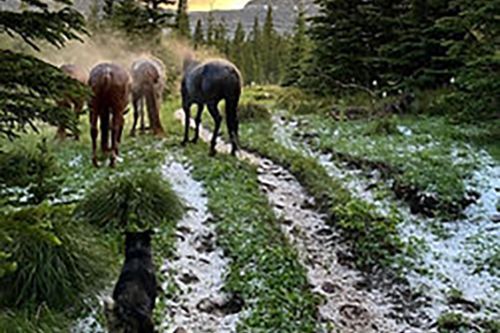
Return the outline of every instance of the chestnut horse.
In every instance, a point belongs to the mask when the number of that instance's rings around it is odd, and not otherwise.
[[[66,75],[73,79],[78,81],[83,84],[87,85],[88,78],[88,74],[86,70],[78,65],[72,64],[64,64],[59,67]],[[78,116],[82,113],[84,102],[85,104],[85,98],[74,98],[66,97],[66,98],[58,102],[59,106],[73,109],[74,113]],[[56,137],[62,140],[67,136],[66,129],[63,125],[59,125]],[[78,133],[75,133],[75,139],[79,141],[79,137]]]
[[[150,127],[154,135],[163,136],[164,132],[160,119],[160,105],[161,107],[165,78],[165,67],[159,59],[139,59],[133,63],[131,68],[132,80],[132,101],[134,109],[134,119],[132,129],[130,135],[134,136],[138,118],[140,117],[141,132],[144,133],[145,129],[144,120],[144,102],[146,102]]]
[[[119,145],[124,123],[124,113],[129,101],[129,96],[131,88],[130,78],[128,72],[122,67],[116,64],[108,63],[104,63],[98,65],[92,69],[89,79],[89,86],[92,88],[93,94],[90,104],[91,108],[90,119],[90,130],[92,141],[92,159],[94,166],[98,166],[96,151],[96,143],[98,132],[97,123],[100,118],[101,136],[101,148],[104,153],[109,153],[109,125],[111,117],[111,149],[110,166],[114,167],[117,155],[119,154]]]
[[[198,112],[195,119],[196,127],[195,135],[192,142],[196,143],[199,136],[199,128],[204,105],[207,105],[209,111],[214,120],[215,125],[209,153],[212,157],[216,153],[215,146],[222,119],[218,107],[219,102],[224,99],[226,106],[226,122],[231,144],[232,144],[231,154],[235,155],[238,148],[238,124],[237,109],[241,92],[242,80],[241,75],[236,66],[228,61],[221,59],[215,59],[206,61],[200,63],[189,57],[184,59],[184,73],[181,86],[182,104],[185,115],[185,128],[183,144],[187,143],[189,139],[190,113],[191,104],[198,104]]]

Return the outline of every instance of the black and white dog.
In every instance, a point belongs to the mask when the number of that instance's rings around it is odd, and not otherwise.
[[[112,298],[104,299],[104,310],[108,325],[108,331],[111,333],[154,333],[154,326],[152,316],[153,311],[157,294],[157,285],[151,251],[151,231],[137,233],[126,233],[125,250],[125,261],[117,283],[113,292]]]

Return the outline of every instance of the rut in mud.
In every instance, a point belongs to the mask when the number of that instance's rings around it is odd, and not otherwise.
[[[340,332],[346,333],[365,332],[382,332],[386,333],[403,332],[425,332],[418,329],[420,325],[419,313],[412,308],[410,304],[405,304],[405,290],[395,288],[390,294],[385,290],[370,289],[366,286],[370,284],[362,273],[342,263],[338,254],[345,253],[349,250],[343,246],[338,233],[325,223],[325,217],[313,210],[314,202],[291,173],[269,160],[245,151],[240,151],[239,156],[258,167],[258,180],[272,207],[282,223],[281,229],[298,252],[301,263],[307,270],[308,278],[312,291],[322,296],[322,302],[318,310],[320,332],[329,332],[329,327],[333,327]],[[230,153],[230,146],[219,140],[216,150],[226,153]],[[213,134],[200,127],[200,137],[208,142]],[[177,118],[182,119],[182,115],[178,111]]]
[[[165,320],[160,327],[160,332],[217,332],[226,333],[235,332],[241,309],[236,299],[222,291],[229,262],[224,256],[222,250],[216,244],[216,236],[207,207],[207,199],[202,184],[196,181],[191,177],[190,172],[184,165],[168,157],[161,169],[163,176],[170,180],[175,191],[189,206],[184,218],[177,224],[175,254],[173,260],[166,260],[161,270],[161,274],[167,275],[167,282],[161,287],[165,290],[175,288],[175,296],[171,299],[166,299],[164,306],[166,312],[163,316]]]
[[[479,166],[473,177],[471,189],[481,194],[476,202],[470,205],[465,212],[465,219],[443,223],[442,221],[413,214],[407,204],[393,198],[389,195],[383,198],[375,194],[371,189],[387,183],[376,169],[366,173],[364,170],[350,168],[334,159],[331,155],[313,151],[307,145],[295,141],[293,134],[300,130],[296,121],[288,122],[276,115],[273,119],[275,140],[287,147],[313,157],[326,169],[330,176],[340,180],[357,197],[373,204],[381,214],[387,214],[395,209],[402,220],[399,230],[400,237],[407,242],[419,242],[419,256],[413,262],[414,268],[406,269],[406,277],[412,288],[422,293],[428,300],[424,305],[425,316],[435,322],[442,313],[449,311],[459,312],[470,318],[494,318],[500,315],[500,299],[496,288],[500,285],[500,277],[489,270],[487,261],[494,256],[500,245],[500,226],[495,220],[498,215],[496,204],[500,198],[500,168],[486,152],[479,152]],[[436,225],[440,231],[436,234]]]

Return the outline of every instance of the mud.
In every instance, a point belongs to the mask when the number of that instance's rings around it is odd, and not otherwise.
[[[312,151],[307,145],[300,144],[293,139],[292,132],[297,131],[296,123],[287,123],[276,116],[274,134],[277,141],[290,148],[316,158],[320,164],[324,166],[330,176],[340,180],[357,197],[373,204],[380,214],[397,213],[403,221],[399,227],[399,232],[402,239],[409,244],[414,244],[417,255],[412,258],[404,258],[412,264],[402,268],[413,291],[423,294],[427,300],[422,306],[423,316],[430,319],[429,323],[435,322],[442,313],[450,311],[459,312],[469,318],[498,318],[500,314],[500,296],[497,289],[500,284],[500,277],[493,272],[488,260],[493,257],[500,247],[500,225],[494,221],[498,213],[496,205],[500,197],[500,168],[486,152],[478,152],[478,167],[471,181],[467,184],[468,190],[479,193],[478,199],[465,210],[465,219],[444,223],[436,219],[428,218],[412,213],[411,209],[405,202],[395,199],[389,194],[390,186],[379,172],[348,168],[336,162],[333,156]],[[387,190],[387,195],[380,196],[375,190]]]
[[[314,204],[313,199],[309,196],[291,173],[269,160],[241,150],[237,155],[258,167],[258,181],[275,212],[282,222],[281,228],[283,232],[298,251],[301,263],[307,270],[308,279],[313,291],[323,297],[319,310],[318,332],[340,332],[344,333],[365,332],[383,332],[387,333],[404,332],[425,332],[417,328],[420,324],[416,313],[412,315],[410,307],[405,307],[402,301],[404,297],[396,297],[383,291],[366,287],[370,284],[360,272],[341,263],[342,259],[338,254],[350,252],[339,241],[339,234],[325,223],[325,217],[313,210]],[[230,146],[219,140],[216,148],[218,152],[230,153]],[[211,133],[202,128],[199,136],[205,141],[210,141]],[[176,117],[182,121],[182,113],[177,112]]]
[[[224,257],[222,249],[217,246],[215,229],[211,222],[207,206],[208,202],[202,184],[196,181],[191,177],[189,168],[171,158],[167,158],[161,168],[163,176],[169,179],[175,191],[190,207],[183,219],[177,224],[175,254],[172,260],[167,260],[161,268],[160,273],[167,276],[167,282],[162,286],[163,290],[172,289],[172,282],[176,288],[175,297],[165,300],[164,321],[159,328],[161,332],[235,332],[243,304],[233,295],[229,295],[222,291],[229,264],[228,259]]]

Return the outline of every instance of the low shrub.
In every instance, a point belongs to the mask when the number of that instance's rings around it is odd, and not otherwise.
[[[284,90],[280,94],[277,100],[277,104],[278,108],[284,109],[288,111],[292,114],[300,115],[311,114],[323,114],[331,110],[332,104],[328,99],[308,94],[302,90],[295,88],[291,88]]]
[[[265,120],[271,118],[271,114],[269,109],[265,105],[250,101],[246,102],[240,103],[238,110],[239,120],[242,122],[258,120]]]
[[[98,285],[107,275],[112,264],[112,251],[97,235],[95,231],[85,224],[77,224],[72,221],[72,208],[67,206],[50,206],[45,203],[39,206],[26,208],[12,212],[3,212],[0,216],[0,233],[7,236],[1,242],[1,248],[8,254],[10,262],[17,266],[14,271],[6,273],[0,280],[0,305],[14,307],[45,304],[55,309],[63,309],[68,306],[81,304],[81,294]]]
[[[156,173],[129,173],[98,182],[80,203],[76,210],[76,217],[102,228],[111,228],[123,231],[139,231],[148,230],[158,227],[161,223],[177,221],[183,214],[184,208],[183,204],[172,189],[169,183],[162,178]]]
[[[60,173],[55,157],[49,149],[45,140],[35,145],[21,145],[4,152],[0,152],[0,184],[6,187],[20,187],[27,188],[28,199],[25,203],[32,203],[37,204],[46,199],[54,197],[59,191],[61,179],[57,177]]]

